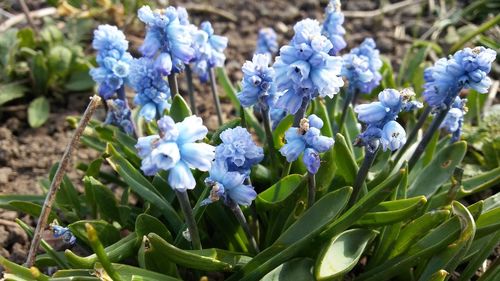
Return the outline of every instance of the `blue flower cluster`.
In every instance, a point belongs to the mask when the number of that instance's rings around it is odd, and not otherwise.
[[[208,144],[195,142],[204,138],[209,130],[202,123],[202,119],[193,115],[185,118],[182,122],[175,123],[173,119],[169,116],[164,116],[157,122],[160,134],[139,138],[136,147],[138,154],[142,160],[141,168],[145,175],[154,175],[160,170],[164,170],[169,171],[168,180],[169,185],[175,190],[184,191],[195,188],[196,182],[190,169],[198,169],[202,171],[206,171],[210,170],[215,154],[215,148]]]
[[[170,97],[170,90],[168,85],[159,72],[154,66],[153,60],[148,58],[139,58],[141,59],[136,59],[132,62],[130,71],[129,80],[131,87],[135,90],[136,94],[134,101],[135,104],[142,106],[139,114],[149,122],[156,118],[160,118],[163,114],[164,110],[170,107],[168,100]]]
[[[381,78],[379,71],[382,66],[382,62],[379,56],[379,52],[373,39],[371,38],[366,38],[359,47],[352,49],[349,54],[343,55],[343,63],[342,74],[349,82],[349,89],[353,91],[359,91],[366,94],[370,93],[373,89],[379,85]]]
[[[128,43],[123,32],[119,30],[116,26],[106,25],[100,25],[94,32],[94,38],[92,44],[93,47],[97,52],[96,60],[99,66],[90,70],[90,74],[93,80],[97,82],[99,86],[98,91],[101,96],[105,99],[109,99],[117,90],[123,87],[129,74],[129,65],[133,57],[127,51],[128,47]]]
[[[372,152],[376,150],[381,143],[384,151],[388,149],[392,151],[399,149],[406,141],[406,133],[403,127],[395,121],[401,111],[408,111],[423,107],[421,103],[409,100],[415,95],[409,90],[398,91],[393,89],[386,89],[378,94],[379,101],[368,104],[363,104],[356,106],[355,111],[358,115],[358,120],[368,125],[365,131],[358,136],[357,145],[366,146],[368,150]]]
[[[444,58],[438,60],[433,66],[428,68],[424,71],[425,87],[423,94],[425,101],[434,108],[448,108],[455,100],[461,89],[468,88],[473,89],[481,93],[486,93],[491,84],[491,79],[487,76],[491,69],[491,65],[496,57],[496,51],[482,47],[477,47],[473,49],[466,48],[457,52],[453,56],[448,59]]]
[[[184,8],[179,8],[169,7],[161,12],[153,12],[149,6],[144,6],[138,10],[138,18],[147,25],[147,33],[143,45],[139,48],[144,56],[155,60],[155,67],[160,71],[162,75],[168,75],[172,72],[177,73],[181,72],[184,68],[184,64],[188,63],[195,57],[195,51],[192,46],[192,37],[186,11]]]
[[[130,135],[134,132],[134,126],[131,120],[131,112],[125,101],[118,99],[113,100],[107,100],[108,110],[107,115],[105,121],[106,124],[111,124],[123,129],[124,132]]]
[[[343,37],[346,32],[342,25],[344,22],[344,16],[341,10],[341,4],[339,0],[330,0],[330,1],[325,10],[326,17],[322,27],[322,34],[326,36],[329,39],[333,46],[329,53],[331,55],[336,55],[343,49],[347,46],[347,45]]]
[[[278,91],[283,92],[277,101],[276,106],[283,109],[286,109],[288,113],[295,114],[301,106],[304,100],[308,101],[318,96],[324,97],[326,96],[333,97],[343,85],[343,81],[340,75],[342,64],[341,57],[329,56],[328,52],[332,49],[333,45],[325,36],[321,35],[321,28],[318,21],[310,19],[306,19],[297,23],[294,27],[295,34],[289,45],[283,46],[280,50],[280,56],[277,57],[273,66],[276,74],[275,82]]]
[[[228,171],[236,171],[242,174],[249,175],[252,166],[261,162],[264,157],[263,150],[262,148],[256,145],[247,129],[238,126],[238,127],[227,129],[220,134],[221,144],[217,146],[215,150],[216,156],[216,161],[220,161],[226,163]]]
[[[462,99],[457,96],[446,116],[442,123],[441,122],[440,128],[444,128],[447,131],[452,134],[451,142],[455,142],[459,140],[461,135],[464,120],[464,116],[468,109],[466,108],[467,99]]]
[[[333,138],[322,136],[320,130],[323,126],[323,122],[320,118],[313,114],[308,117],[301,120],[299,127],[291,127],[286,131],[285,136],[286,143],[280,150],[281,154],[285,157],[288,162],[292,162],[298,159],[298,157],[303,153],[303,161],[308,171],[313,174],[316,174],[320,166],[320,158],[319,154],[327,151],[333,146],[334,142]]]
[[[228,40],[226,37],[215,35],[211,23],[207,21],[201,23],[200,29],[195,31],[193,34],[193,46],[195,50],[195,56],[193,61],[194,65],[193,71],[197,74],[202,82],[208,81],[208,71],[210,68],[223,66],[226,58],[223,52],[227,46]]]
[[[74,245],[76,242],[76,238],[67,227],[63,227],[58,225],[52,224],[51,223],[50,227],[53,233],[54,238],[60,238],[62,237],[63,242],[69,245]]]
[[[258,33],[257,45],[256,46],[255,54],[263,54],[267,56],[268,56],[271,60],[273,55],[274,55],[278,52],[279,46],[277,40],[277,35],[275,31],[271,28],[267,27],[265,28],[261,28]]]
[[[261,106],[273,107],[275,102],[275,88],[273,80],[274,80],[274,69],[269,66],[269,56],[262,54],[257,54],[253,56],[252,61],[246,61],[242,69],[244,75],[242,83],[242,89],[240,93],[238,93],[238,99],[243,107],[249,107],[258,103]]]
[[[215,161],[209,173],[209,177],[204,180],[206,184],[211,190],[209,197],[202,202],[202,205],[206,205],[220,200],[221,198],[225,204],[230,206],[233,202],[239,205],[247,206],[251,205],[252,201],[256,198],[257,194],[251,185],[245,183],[247,176],[235,171],[228,171],[227,164],[222,161]]]

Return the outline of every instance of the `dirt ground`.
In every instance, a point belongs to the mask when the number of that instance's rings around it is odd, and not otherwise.
[[[70,95],[65,102],[52,105],[52,113],[49,120],[43,127],[36,129],[29,128],[26,121],[25,106],[19,105],[8,107],[0,117],[0,194],[40,194],[39,180],[47,175],[49,169],[61,157],[72,132],[65,120],[67,116],[82,114],[91,93],[74,95]],[[311,17],[323,21],[323,11],[327,1],[316,1],[312,0],[292,1],[278,0],[258,1],[214,0],[212,1],[171,1],[170,4],[197,7],[202,4],[230,13],[224,16],[201,9],[188,9],[192,21],[197,24],[204,20],[211,20],[216,33],[229,37],[229,46],[226,52],[226,68],[233,82],[240,81],[242,76],[240,69],[244,61],[252,57],[259,28],[270,26],[278,32],[280,44],[285,44],[293,34],[293,24],[301,19]],[[409,44],[408,36],[395,36],[396,30],[403,31],[407,34],[425,32],[432,23],[432,17],[427,21],[419,15],[421,6],[415,5],[385,15],[373,18],[346,18],[345,25],[348,50],[356,46],[366,37],[370,36],[374,38],[382,54],[389,57],[394,67],[399,64]],[[9,223],[20,215],[10,211],[0,211],[0,254],[16,262],[23,262],[29,243],[24,232]],[[197,101],[199,111],[208,127],[212,129],[216,127],[216,118],[212,104],[208,85],[197,85],[198,93]],[[343,9],[347,11],[366,11],[378,8],[378,1],[343,1]],[[81,147],[74,156],[74,164],[78,161],[86,162],[97,155],[90,149]],[[231,118],[234,113],[229,101],[222,99],[225,119]],[[82,175],[73,169],[68,175],[78,185]],[[20,216],[33,226],[34,220]],[[102,119],[105,112],[100,112],[97,117]],[[185,83],[181,80],[181,90],[185,89]]]

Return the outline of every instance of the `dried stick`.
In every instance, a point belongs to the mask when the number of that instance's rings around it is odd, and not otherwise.
[[[5,31],[11,27],[23,21],[26,17],[24,14],[20,14],[12,17],[0,24],[0,33]],[[56,13],[57,12],[56,8],[52,7],[47,7],[49,8],[45,8],[35,11],[29,12],[29,16],[32,18],[40,18],[52,15]]]
[[[95,94],[91,99],[86,110],[85,111],[80,122],[75,131],[62,157],[59,165],[53,179],[45,200],[43,206],[31,244],[26,262],[26,267],[31,267],[34,263],[37,251],[41,241],[42,233],[45,228],[51,209],[56,197],[56,194],[65,174],[70,162],[72,153],[77,147],[79,140],[97,107],[101,104],[101,98]]]
[[[352,11],[344,10],[342,11],[345,17],[348,18],[359,18],[376,17],[384,14],[390,12],[409,6],[419,4],[425,0],[407,0],[405,1],[399,2],[385,6],[381,8],[375,10],[369,11]]]
[[[28,23],[36,34],[38,34],[38,29],[34,23],[33,19],[31,18],[30,11],[25,1],[23,0],[19,0],[19,3],[26,18],[28,22]]]

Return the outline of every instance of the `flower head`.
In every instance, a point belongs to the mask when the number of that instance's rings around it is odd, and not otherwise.
[[[245,107],[249,107],[258,103],[264,106],[272,107],[274,105],[275,89],[273,79],[274,81],[274,71],[272,67],[269,67],[269,57],[263,54],[257,54],[253,56],[252,61],[245,62],[242,69],[244,75],[242,85],[242,90],[238,95],[241,105]]]
[[[137,94],[134,99],[135,104],[142,106],[142,110],[138,113],[148,121],[150,121],[156,118],[160,118],[163,114],[164,110],[170,107],[168,100],[170,97],[170,90],[168,85],[159,72],[155,69],[153,60],[146,58],[140,58],[133,61],[130,72],[129,80],[131,87],[135,90]]]
[[[263,54],[269,57],[271,59],[273,55],[277,53],[279,48],[277,40],[277,35],[275,31],[271,28],[267,27],[268,28],[261,28],[258,33],[257,45],[256,47],[255,54]]]
[[[125,132],[128,134],[132,134],[134,130],[134,127],[131,121],[131,112],[124,100],[116,99],[114,100],[108,100],[107,102],[108,108],[108,112],[106,118],[105,123],[117,126],[121,128]]]
[[[435,64],[424,71],[424,78],[425,82],[423,96],[426,102],[434,108],[448,108],[454,101],[462,88],[470,88],[482,93],[486,93],[491,84],[491,79],[487,76],[491,69],[491,63],[495,60],[496,54],[494,50],[481,47],[477,47],[473,49],[467,48],[459,51],[449,58],[441,58]]]
[[[280,150],[281,154],[285,157],[288,162],[292,162],[298,159],[298,158],[303,152],[303,161],[308,171],[313,174],[316,174],[320,166],[320,158],[319,154],[328,151],[333,146],[334,142],[333,138],[322,136],[320,130],[323,126],[323,122],[320,118],[313,114],[308,117],[301,120],[299,127],[291,127],[286,131],[285,136],[286,143]]]
[[[52,230],[54,238],[61,238],[62,236],[62,239],[66,244],[73,245],[76,243],[76,238],[67,227],[63,227],[55,224],[51,224],[50,227]]]
[[[321,35],[321,28],[319,24],[316,20],[306,19],[297,23],[294,27],[295,34],[290,43],[280,49],[280,56],[277,57],[273,67],[275,69],[277,90],[283,93],[278,99],[277,106],[287,110],[290,114],[295,114],[302,103],[303,99],[312,99],[319,95],[333,97],[343,85],[343,81],[340,76],[342,62],[340,57],[329,56],[328,52],[332,49],[332,44],[325,36]]]
[[[169,116],[163,116],[157,123],[161,134],[139,138],[136,147],[138,154],[142,159],[141,168],[145,175],[154,175],[160,170],[164,170],[169,171],[168,182],[171,187],[176,190],[183,191],[194,188],[196,184],[195,180],[190,169],[198,169],[202,171],[207,171],[211,168],[215,153],[215,148],[209,144],[195,142],[203,139],[209,130],[202,123],[202,119],[193,115],[185,118],[182,122],[175,123],[173,119]]]
[[[138,18],[147,25],[147,31],[146,36],[140,50],[144,56],[152,59],[155,58],[155,67],[164,75],[168,75],[172,72],[176,73],[181,72],[184,68],[184,64],[189,63],[196,53],[192,46],[192,36],[190,32],[190,27],[187,20],[187,13],[185,9],[179,8],[169,7],[160,12],[153,12],[149,6],[144,6],[138,10]]]
[[[407,89],[399,91],[392,89],[386,89],[378,94],[379,101],[368,104],[363,104],[356,106],[355,111],[358,115],[358,120],[368,125],[365,130],[357,137],[356,144],[360,146],[365,146],[371,152],[375,151],[381,143],[384,151],[388,149],[392,151],[399,149],[406,141],[406,134],[403,128],[395,121],[400,112],[413,110],[422,107],[421,103],[411,100],[415,95],[411,90]]]
[[[195,50],[194,65],[193,71],[198,74],[199,77],[202,82],[208,81],[208,71],[210,68],[223,66],[226,58],[224,54],[224,51],[228,43],[228,38],[214,34],[214,30],[210,22],[206,21],[201,23],[200,29],[193,32],[193,45]]]
[[[460,97],[456,97],[450,109],[445,118],[441,124],[440,127],[452,134],[451,142],[455,142],[459,140],[461,135],[464,118],[465,113],[469,110],[466,108],[467,99],[461,99]]]
[[[215,154],[216,160],[219,161],[225,162],[229,171],[236,171],[248,175],[252,166],[259,163],[264,158],[263,149],[255,144],[250,133],[245,128],[239,127],[227,129],[220,134],[221,144],[216,147]]]
[[[90,69],[90,75],[99,85],[98,93],[105,99],[109,99],[119,88],[123,87],[129,74],[129,65],[133,57],[127,52],[128,42],[125,38],[125,35],[116,26],[106,25],[100,25],[94,32],[94,38],[92,44],[93,48],[97,51],[96,61],[100,67]]]
[[[342,75],[346,77],[349,82],[349,87],[359,91],[362,93],[370,93],[373,89],[379,85],[381,78],[379,71],[382,65],[382,62],[379,56],[379,52],[373,39],[367,37],[359,47],[352,49],[350,53],[343,56],[343,62]]]
[[[257,195],[253,187],[244,183],[247,176],[235,171],[229,171],[225,162],[221,161],[215,161],[209,172],[209,177],[205,179],[205,183],[212,189],[208,198],[203,201],[202,205],[213,203],[222,199],[225,204],[231,205],[233,202],[240,205],[249,206],[256,197]]]
[[[340,50],[344,49],[347,45],[343,37],[346,32],[342,25],[344,22],[344,16],[341,10],[341,5],[339,0],[330,0],[330,1],[325,10],[326,17],[322,27],[322,34],[329,39],[333,46],[329,53],[331,55],[336,55]]]

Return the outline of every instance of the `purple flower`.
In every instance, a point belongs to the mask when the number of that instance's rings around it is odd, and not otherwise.
[[[215,67],[220,67],[224,65],[225,58],[224,51],[228,43],[228,38],[214,34],[214,30],[209,22],[206,21],[201,24],[200,29],[193,33],[193,46],[195,50],[195,56],[193,61],[194,65],[193,71],[197,74],[202,82],[208,81],[208,69]]]
[[[341,10],[341,5],[339,0],[330,0],[325,10],[326,17],[322,27],[322,34],[329,39],[333,46],[329,53],[331,55],[336,55],[340,50],[344,49],[347,45],[343,37],[346,32],[342,25],[344,22],[344,16]]]
[[[343,56],[343,63],[342,74],[349,82],[349,87],[354,90],[358,90],[362,93],[368,94],[376,87],[379,85],[381,78],[379,71],[382,65],[382,62],[379,56],[379,52],[373,39],[367,37],[359,47],[352,49],[350,53]]]

